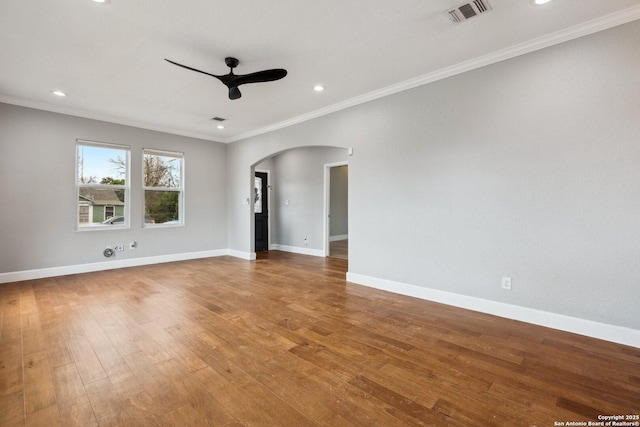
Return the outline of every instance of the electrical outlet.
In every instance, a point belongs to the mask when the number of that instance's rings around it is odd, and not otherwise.
[[[131,241],[129,245],[129,248],[133,250],[136,249],[137,245],[137,242],[135,241]]]
[[[512,285],[511,278],[509,277],[502,277],[501,284],[502,289],[509,290],[511,290],[512,289]]]
[[[121,244],[117,244],[119,245],[115,245],[115,250],[118,252],[123,252],[124,250],[124,246]]]
[[[304,242],[305,246],[308,246],[308,236],[305,236]]]

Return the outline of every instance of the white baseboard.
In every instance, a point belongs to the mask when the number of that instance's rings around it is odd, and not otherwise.
[[[413,285],[348,272],[346,278],[350,282],[382,290],[462,308],[520,321],[617,343],[640,348],[640,330],[631,329],[568,316],[474,297]]]
[[[304,247],[299,247],[291,246],[276,244],[269,245],[273,250],[277,250],[294,253],[299,254],[315,256],[320,257],[325,257],[324,251],[317,249],[311,249]]]
[[[343,234],[345,235],[340,235],[330,236],[329,239],[331,242],[335,241],[348,240],[348,234]]]
[[[180,261],[194,259],[224,256],[227,255],[247,259],[242,252],[225,249],[213,250],[175,254],[135,258],[120,260],[116,259],[101,262],[57,267],[53,267],[4,273],[0,273],[0,284],[28,280],[32,280],[44,278],[84,273],[113,269]]]
[[[227,255],[247,260],[255,260],[256,258],[256,254],[254,251],[253,253],[249,252],[244,252],[230,249],[227,251]]]

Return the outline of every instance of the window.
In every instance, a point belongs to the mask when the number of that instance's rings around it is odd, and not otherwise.
[[[105,206],[104,209],[105,209],[104,216],[105,220],[111,218],[115,216],[115,206]]]
[[[79,203],[79,222],[80,224],[84,224],[89,223],[90,213],[90,207],[85,205],[80,205]]]
[[[184,157],[182,153],[143,149],[143,178],[144,200],[144,226],[163,225],[180,225],[184,223],[184,215],[183,211],[184,185],[183,175],[184,171]]]
[[[76,147],[77,151],[76,181],[77,195],[77,213],[76,226],[78,230],[89,229],[105,229],[117,227],[128,227],[129,189],[129,165],[130,151],[129,147],[118,145],[79,140]]]

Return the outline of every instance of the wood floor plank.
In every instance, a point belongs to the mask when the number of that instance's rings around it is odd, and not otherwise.
[[[107,375],[104,369],[87,338],[83,335],[70,335],[67,338],[71,352],[74,358],[75,364],[84,384],[88,384],[94,381],[106,378]]]
[[[174,384],[171,378],[164,375],[162,373],[148,356],[142,352],[138,352],[123,357],[127,364],[147,393],[156,404],[168,412],[175,410],[187,404],[188,402],[185,396],[175,392]]]
[[[53,368],[52,375],[56,390],[56,397],[60,413],[60,417],[64,425],[83,426],[97,426],[97,422],[79,373],[74,363]]]
[[[122,401],[122,410],[113,418],[107,418],[101,419],[100,427],[118,427],[122,426],[133,427],[146,427],[150,426],[159,427],[172,427],[171,422],[165,417],[166,413],[145,391],[136,395],[128,397]]]
[[[112,420],[118,417],[122,409],[122,400],[111,382],[108,378],[95,381],[85,386],[85,389],[97,421],[100,425],[105,421]]]
[[[363,376],[357,376],[348,383],[362,390],[368,394],[379,399],[390,405],[397,410],[410,416],[424,423],[429,424],[444,425],[453,421],[447,414],[443,415],[440,411],[435,411],[416,402],[415,400],[399,394]]]
[[[7,395],[12,395],[19,392],[22,392],[24,388],[23,378],[24,378],[22,362],[22,355],[20,342],[15,344],[5,344],[0,347],[0,396]]]
[[[28,417],[32,413],[55,404],[56,402],[55,386],[51,377],[51,370],[45,350],[41,352],[25,355],[24,364],[24,389],[25,411]]]
[[[602,341],[355,285],[344,281],[349,261],[270,251],[250,262],[230,257],[209,258],[5,284],[0,287],[0,426],[36,425],[135,426],[220,425],[230,427],[254,425],[336,426],[475,425],[554,425],[554,421],[595,421],[598,414],[640,414],[640,349]]]
[[[40,409],[27,415],[25,425],[29,427],[39,427],[43,426],[52,427],[62,426],[62,421],[60,412],[59,408],[57,404],[53,404],[45,408]]]
[[[315,424],[276,396],[264,386],[248,375],[237,370],[225,371],[233,377],[233,381],[225,380],[225,375],[208,368],[194,373],[207,389],[217,399],[231,412],[232,416],[249,425],[284,425],[311,426]]]
[[[208,366],[206,362],[185,345],[178,341],[172,341],[171,345],[167,346],[166,350],[169,355],[191,373],[195,372]]]
[[[212,425],[223,425],[232,424],[239,422],[196,378],[192,372],[188,371],[185,367],[175,360],[169,360],[158,364],[158,369],[173,380],[173,383],[187,399],[190,404],[177,410],[187,414],[193,409],[197,412],[199,418]],[[176,423],[174,419],[168,416],[172,423]]]
[[[178,427],[186,426],[201,427],[206,427],[210,425],[199,413],[192,405],[186,405],[166,415],[166,417],[173,426]]]
[[[45,346],[49,360],[49,363],[52,368],[55,367],[65,365],[73,362],[73,357],[71,354],[67,340],[61,328],[57,326],[49,326],[43,330],[43,334]]]
[[[23,425],[25,421],[24,406],[24,397],[22,391],[16,393],[0,395],[0,425],[5,426],[19,426]]]
[[[108,372],[109,378],[112,384],[122,399],[141,394],[145,390],[138,377],[125,362],[123,358],[116,363],[113,363],[109,368]]]

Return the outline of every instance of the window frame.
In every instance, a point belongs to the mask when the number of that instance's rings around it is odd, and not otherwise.
[[[143,148],[142,153],[142,165],[141,169],[142,187],[142,220],[143,228],[181,227],[185,225],[185,159],[184,152],[149,148]],[[148,186],[144,185],[145,181],[145,157],[148,155],[162,156],[174,158],[178,160],[179,180],[180,185],[177,187],[153,186]],[[178,217],[177,221],[170,224],[166,223],[146,223],[146,191],[173,192],[179,193],[178,200]]]
[[[86,140],[82,139],[76,139],[75,174],[75,209],[76,213],[75,218],[75,229],[82,232],[87,231],[125,229],[130,229],[130,215],[131,199],[130,180],[131,158],[131,147],[126,145]],[[81,147],[88,147],[86,146],[119,150],[125,151],[125,170],[124,185],[117,185],[93,183],[81,183],[79,178],[80,174],[79,167],[80,167]],[[95,225],[86,225],[80,226],[80,211],[79,207],[80,193],[81,188],[120,190],[124,190],[124,205],[123,212],[124,220],[123,224],[111,225],[108,227],[98,223],[91,223],[93,209],[89,208],[89,223]]]

